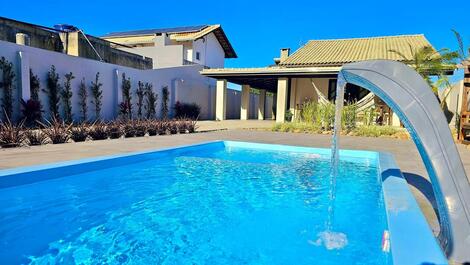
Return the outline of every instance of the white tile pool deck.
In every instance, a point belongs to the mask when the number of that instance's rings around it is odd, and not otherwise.
[[[289,133],[281,133],[265,131],[238,129],[236,128],[253,128],[261,126],[265,128],[272,126],[272,122],[264,122],[258,123],[254,121],[245,123],[229,123],[200,122],[201,130],[211,131],[202,133],[179,135],[144,137],[125,139],[94,141],[90,141],[82,143],[73,143],[32,147],[26,147],[11,149],[0,149],[0,169],[78,159],[90,157],[155,149],[215,140],[229,140],[316,147],[330,147],[331,135],[324,135]],[[433,200],[432,190],[427,175],[420,157],[412,141],[387,138],[375,138],[348,136],[341,136],[341,149],[368,150],[389,152],[393,154],[397,163],[403,172],[411,189],[434,232],[438,233],[439,229],[435,213],[432,206]],[[457,145],[468,176],[470,174],[470,150],[461,145]]]

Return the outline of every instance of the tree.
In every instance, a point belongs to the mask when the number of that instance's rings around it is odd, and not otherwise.
[[[13,81],[15,78],[15,74],[12,63],[8,61],[5,57],[1,57],[0,62],[0,69],[2,72],[3,79],[0,83],[0,87],[4,89],[4,95],[2,101],[2,105],[6,120],[11,119],[13,112]]]
[[[47,75],[47,86],[45,90],[42,90],[47,93],[49,101],[49,108],[51,117],[54,118],[58,119],[59,117],[59,104],[60,98],[59,94],[61,90],[61,87],[59,83],[59,76],[56,71],[56,69],[54,65],[52,65],[50,70]]]
[[[87,120],[87,103],[88,93],[87,88],[85,83],[85,79],[83,78],[80,83],[78,93],[79,99],[79,103],[81,116],[81,120],[82,122],[86,122]]]
[[[64,119],[66,123],[68,123],[72,122],[73,118],[72,117],[72,104],[71,99],[73,95],[72,89],[71,86],[71,81],[76,77],[74,77],[72,72],[65,74],[65,81],[63,87],[63,88],[60,93],[60,94],[64,108]]]
[[[121,86],[123,98],[123,102],[121,102],[119,106],[120,110],[120,112],[123,116],[127,115],[129,120],[133,119],[132,118],[132,104],[131,85],[130,77],[126,79],[126,76],[124,72],[122,75],[122,84]]]
[[[101,118],[102,97],[102,92],[103,94],[102,87],[102,83],[99,82],[99,72],[97,72],[96,76],[94,81],[91,82],[91,93],[93,97],[92,102],[94,104],[95,108],[95,120],[100,120]]]
[[[169,105],[169,91],[167,86],[164,86],[162,89],[162,101],[161,105],[162,117],[164,120],[168,119]]]
[[[146,117],[147,119],[154,118],[156,114],[156,107],[158,96],[153,90],[153,87],[151,83],[145,83],[145,101]]]
[[[144,83],[140,81],[138,83],[138,87],[136,91],[137,99],[137,113],[138,119],[141,119],[142,117],[142,112],[144,101],[145,92],[144,87]]]
[[[432,81],[431,76],[436,76],[439,78],[446,76],[448,72],[456,68],[456,63],[455,61],[458,56],[456,52],[452,52],[445,48],[444,49],[436,50],[430,46],[426,46],[416,49],[409,45],[410,55],[407,55],[397,50],[388,50],[398,55],[404,61],[416,70],[430,86],[435,94],[437,95],[438,91],[438,86]]]

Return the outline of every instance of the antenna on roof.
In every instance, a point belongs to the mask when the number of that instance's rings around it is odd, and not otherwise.
[[[87,42],[93,50],[98,57],[100,61],[104,61],[103,59],[95,48],[90,41],[84,32],[84,31],[72,25],[66,24],[57,24],[53,27],[57,30],[68,33],[77,31],[81,33],[84,37]]]

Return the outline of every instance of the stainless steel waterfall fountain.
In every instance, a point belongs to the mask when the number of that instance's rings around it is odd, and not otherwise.
[[[431,89],[421,76],[412,69],[404,64],[398,62],[385,60],[372,60],[348,64],[343,66],[338,76],[338,84],[351,83],[369,90],[386,102],[399,117],[410,133],[423,160],[431,181],[437,202],[441,228],[439,239],[441,246],[449,259],[462,263],[470,261],[470,185],[464,170],[459,154],[455,145],[445,117],[435,96]],[[338,107],[336,111],[342,111]]]

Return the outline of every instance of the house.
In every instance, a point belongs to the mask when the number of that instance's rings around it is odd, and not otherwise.
[[[225,58],[237,58],[236,53],[220,25],[203,25],[199,26],[194,26],[156,29],[128,31],[124,32],[115,32],[107,34],[100,38],[117,43],[116,48],[126,51],[139,54],[153,59],[153,68],[172,67],[176,66],[196,64],[204,66],[206,68],[223,68]]]
[[[411,60],[405,60],[395,52],[390,51],[394,50],[412,59],[412,50],[416,50],[426,46],[432,46],[423,34],[407,35],[344,39],[311,40],[291,55],[289,48],[281,49],[280,57],[275,59],[275,65],[260,68],[204,69],[200,74],[217,79],[216,91],[216,119],[222,120],[226,119],[226,92],[227,82],[235,83],[242,86],[241,119],[248,119],[250,89],[259,89],[260,99],[258,106],[258,119],[264,119],[265,109],[264,95],[268,91],[276,95],[276,122],[284,122],[287,110],[291,112],[295,118],[299,116],[302,105],[305,101],[333,101],[336,93],[337,75],[342,65],[353,62],[376,59],[387,59],[411,63]],[[392,110],[377,97],[360,87],[349,84],[346,89],[345,99],[351,102],[356,102],[362,109],[375,106],[384,124],[399,125],[399,118],[393,114]]]
[[[57,25],[53,28],[49,27],[11,19],[10,18],[0,17],[0,41],[4,41],[51,51],[58,52],[70,55],[109,63],[143,70],[152,68],[152,59],[133,53],[114,48],[117,44],[86,34],[81,30],[73,26],[64,24]]]

